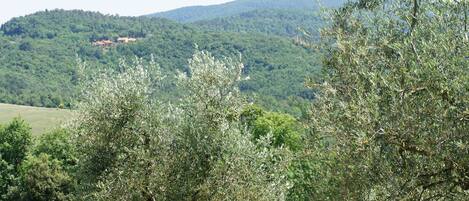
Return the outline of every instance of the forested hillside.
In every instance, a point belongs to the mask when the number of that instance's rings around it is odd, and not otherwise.
[[[335,8],[344,4],[345,0],[318,1],[306,0],[237,0],[223,4],[210,6],[203,6],[187,7],[169,11],[147,15],[151,17],[165,18],[188,24],[191,24],[204,30],[231,32],[234,33],[258,33],[286,37],[294,37],[301,36],[305,33],[316,41],[319,37],[319,30],[323,25],[323,20],[320,16],[321,8]]]
[[[154,19],[143,17],[138,18],[111,16],[90,12],[54,10],[41,12],[24,17],[16,18],[2,25],[0,37],[2,41],[0,48],[0,102],[52,107],[69,105],[77,91],[80,75],[77,60],[86,61],[86,72],[90,73],[109,68],[117,68],[120,58],[131,60],[137,57],[143,57],[145,61],[150,61],[151,54],[167,76],[172,78],[176,70],[186,71],[187,61],[195,50],[196,44],[200,50],[208,50],[218,57],[241,57],[245,67],[243,72],[251,78],[240,84],[241,91],[252,95],[257,94],[260,103],[270,108],[287,108],[286,99],[298,99],[311,99],[313,94],[302,86],[305,78],[316,74],[319,64],[313,52],[295,45],[291,40],[278,37],[252,34],[240,34],[211,31],[206,31],[162,19]],[[122,36],[137,38],[136,42],[124,44],[116,43],[108,47],[95,46],[91,43],[100,40],[109,40],[113,41]]]
[[[323,23],[323,19],[320,17],[319,12],[315,11],[312,9],[261,9],[259,10],[255,10],[227,17],[221,17],[213,19],[194,22],[193,24],[203,29],[215,31],[223,31],[243,33],[261,33],[270,35],[274,35],[286,37],[292,37],[301,36],[305,31],[314,36],[319,36],[319,31]]]
[[[186,7],[178,9],[165,12],[157,13],[148,16],[155,17],[159,17],[171,19],[181,22],[195,22],[195,21],[211,19],[218,17],[226,17],[258,9],[283,9],[296,8],[313,9],[317,9],[314,2],[309,0],[242,0],[238,0],[230,2],[224,4],[208,6],[200,6]]]

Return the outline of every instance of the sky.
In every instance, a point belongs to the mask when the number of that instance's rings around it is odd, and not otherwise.
[[[0,8],[0,24],[2,24],[14,17],[22,16],[47,9],[51,10],[57,8],[69,10],[72,9],[80,9],[90,11],[98,11],[105,14],[118,14],[122,16],[138,16],[156,12],[165,11],[187,6],[200,5],[208,5],[224,3],[232,0],[2,0]]]

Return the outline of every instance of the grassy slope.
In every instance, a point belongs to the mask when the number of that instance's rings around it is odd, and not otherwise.
[[[16,117],[20,117],[30,124],[32,128],[33,135],[38,135],[43,133],[58,126],[69,118],[72,113],[67,110],[57,109],[43,108],[24,106],[13,105],[7,104],[0,104],[0,124],[5,124],[9,122]]]

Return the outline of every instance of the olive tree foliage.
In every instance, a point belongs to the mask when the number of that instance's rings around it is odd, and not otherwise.
[[[150,85],[149,70],[145,70],[141,60],[137,60],[129,67],[126,62],[121,62],[120,72],[102,72],[95,75],[91,78],[83,78],[83,93],[81,98],[81,102],[77,105],[78,110],[75,119],[72,123],[73,136],[78,154],[79,166],[78,177],[82,179],[82,190],[86,193],[95,188],[94,184],[109,172],[118,162],[123,157],[135,147],[141,146],[143,140],[148,140],[147,134],[143,128],[148,124],[146,120],[152,110],[148,98],[150,91]]]
[[[75,139],[79,150],[80,171],[87,179],[83,179],[81,189],[84,199],[105,200],[284,200],[290,185],[285,174],[292,158],[288,149],[281,147],[275,148],[270,146],[272,136],[268,135],[255,142],[251,141],[252,137],[243,127],[239,121],[239,116],[244,104],[237,88],[237,83],[241,78],[242,65],[237,61],[229,59],[217,60],[207,52],[197,52],[189,62],[189,73],[179,73],[178,85],[186,92],[177,103],[165,103],[151,98],[151,94],[158,93],[158,78],[153,77],[159,73],[149,73],[147,66],[135,65],[118,74],[111,75],[107,74],[90,85],[89,90],[79,108],[79,114],[74,124]]]
[[[469,105],[469,50],[467,13],[469,12],[469,2],[461,0],[394,0],[368,4],[363,1],[355,1],[332,13],[332,23],[324,30],[325,48],[324,82],[311,85],[320,91],[312,109],[311,125],[313,135],[312,139],[326,139],[331,145],[327,147],[326,152],[336,153],[331,166],[325,166],[324,175],[331,175],[336,178],[338,188],[334,189],[340,197],[357,200],[439,200],[443,199],[464,200],[469,193]]]

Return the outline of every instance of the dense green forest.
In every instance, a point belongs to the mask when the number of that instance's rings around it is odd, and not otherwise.
[[[290,110],[294,113],[299,114],[298,106],[305,100],[312,98],[312,91],[303,87],[303,79],[316,75],[319,69],[319,60],[313,51],[296,45],[289,39],[259,34],[242,34],[200,30],[187,25],[183,25],[163,19],[156,19],[109,16],[91,12],[52,10],[14,19],[1,26],[0,67],[0,102],[51,107],[63,106],[68,107],[76,95],[80,76],[77,60],[85,61],[88,67],[84,72],[88,75],[101,70],[118,68],[119,59],[131,60],[138,56],[150,62],[151,55],[169,77],[174,77],[176,70],[187,71],[187,61],[197,48],[201,50],[208,50],[218,57],[240,57],[245,67],[243,71],[250,79],[240,83],[241,91],[256,96],[256,100],[262,105],[271,108]],[[104,39],[114,40],[120,36],[136,37],[138,41],[134,43],[113,45],[105,48],[91,45],[94,41]],[[169,87],[167,91],[172,94],[167,97],[173,97],[175,92]]]
[[[260,9],[251,11],[227,17],[223,17],[207,20],[203,20],[192,23],[192,24],[205,30],[233,32],[242,33],[259,33],[287,37],[303,36],[303,32],[305,32],[318,38],[319,38],[319,31],[323,23],[323,19],[320,17],[319,12],[311,9]]]
[[[319,10],[320,5],[331,7],[339,6],[345,1],[341,0],[333,0],[321,1],[318,4],[318,1],[302,0],[236,0],[238,1],[233,1],[220,5],[187,7],[169,11],[148,15],[152,17],[158,17],[170,19],[180,22],[193,22],[218,18],[228,17],[255,10],[278,9],[298,9]]]
[[[187,7],[160,13],[153,14],[147,16],[165,18],[188,24],[194,25],[204,30],[219,31],[241,33],[258,33],[286,37],[301,37],[305,35],[316,40],[319,38],[319,31],[324,23],[323,19],[319,15],[321,9],[336,8],[345,3],[344,0],[319,1],[303,0],[292,0],[288,1],[284,0],[238,0],[219,5]]]
[[[321,41],[312,40],[309,46],[299,47],[285,38],[265,35],[213,32],[202,33],[199,29],[165,20],[144,18],[124,18],[77,11],[51,11],[63,19],[48,19],[49,11],[11,21],[3,26],[2,45],[12,47],[11,52],[36,51],[40,44],[68,38],[70,45],[82,41],[83,45],[102,53],[102,57],[78,55],[76,79],[80,87],[76,92],[75,116],[60,128],[33,139],[28,123],[18,118],[5,125],[0,125],[0,200],[136,200],[214,200],[292,200],[377,200],[467,200],[469,193],[469,46],[469,1],[447,0],[437,1],[409,0],[357,0],[321,14],[328,19],[321,31]],[[256,103],[256,97],[246,93],[246,86],[257,73],[282,76],[320,76],[303,82],[312,93],[307,108],[298,108],[301,117],[272,110]],[[81,18],[65,18],[66,14],[106,20],[97,38],[114,40],[123,33],[140,39],[136,42],[103,48],[90,46],[93,29],[83,25],[81,34],[71,34],[60,27],[58,35],[50,34],[59,23],[45,23],[41,30],[41,17],[54,22]],[[264,72],[250,69],[249,62],[256,58],[287,64],[292,68],[274,68]],[[34,72],[48,72],[32,64],[14,72],[26,78]],[[135,57],[131,49],[135,45],[149,48],[138,56],[144,59],[118,60],[123,56]],[[296,66],[302,62],[316,63],[321,59],[321,75],[313,65],[305,68]],[[156,47],[149,42],[172,38],[171,43]],[[12,58],[17,60],[35,58],[35,53]],[[286,88],[271,87],[272,90],[286,90],[298,85],[281,85]],[[303,70],[299,75],[285,73],[292,69]],[[170,26],[172,31],[163,36],[167,32],[160,26]],[[181,61],[177,54],[187,56],[187,60]],[[105,32],[111,27],[122,32]],[[246,48],[239,59],[240,46]],[[180,52],[168,52],[163,47],[173,51],[180,47]],[[42,51],[55,50],[46,45]],[[120,48],[129,50],[128,55],[122,53]],[[171,92],[178,98],[167,98]],[[316,46],[320,51],[309,50]],[[32,43],[22,45],[26,40]]]

